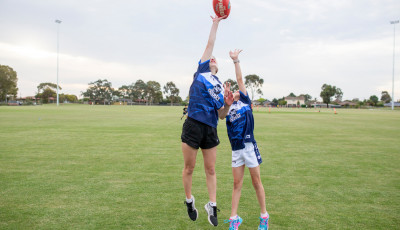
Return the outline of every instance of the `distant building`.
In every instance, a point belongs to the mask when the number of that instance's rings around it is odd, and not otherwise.
[[[11,100],[6,103],[10,106],[17,106],[22,105],[22,102],[18,101]]]
[[[394,107],[400,107],[400,102],[394,102]],[[391,101],[390,103],[385,103],[384,106],[387,107],[391,107],[392,105]]]
[[[343,107],[352,107],[352,108],[357,106],[358,105],[357,103],[352,101],[346,100],[347,101],[339,102],[337,103]]]
[[[271,107],[276,107],[278,104],[271,101],[267,101],[269,102],[265,102],[264,105],[264,106]]]
[[[286,106],[289,107],[295,107],[300,106],[305,104],[305,97],[303,96],[300,96],[296,97],[285,97],[284,100],[288,102],[287,103]]]
[[[325,103],[318,102],[313,104],[310,106],[316,107],[314,108],[339,108],[343,107],[341,105],[329,104],[328,103],[328,107],[327,106],[327,104]]]
[[[17,101],[21,101],[22,103],[26,103],[27,101],[31,101],[35,102],[40,100],[40,98],[36,98],[35,96],[28,96],[24,97],[16,98]]]
[[[257,100],[253,100],[252,103],[254,106],[261,106],[266,107],[264,106],[269,106],[270,102],[271,103],[270,101],[266,99],[265,101],[261,102]]]

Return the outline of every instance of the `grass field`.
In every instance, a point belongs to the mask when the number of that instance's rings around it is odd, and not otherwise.
[[[203,206],[208,200],[201,154],[198,155],[194,178],[193,190],[199,212],[199,219],[194,223],[187,218],[181,175],[183,164],[180,142],[182,107],[110,106],[64,105],[58,107],[51,105],[31,107],[0,107],[0,229],[216,229],[208,223]],[[270,229],[400,229],[400,111],[380,110],[341,110],[335,115],[332,110],[322,109],[319,113],[312,109],[273,109],[270,114],[265,108],[255,112],[255,134],[264,162],[261,166],[262,179],[266,193],[267,209],[271,215]],[[217,229],[228,229],[223,220],[229,218],[232,185],[231,164],[231,152],[226,133],[225,122],[221,120],[218,130],[221,141],[218,151],[216,168],[218,184],[217,198],[220,224]],[[246,171],[239,210],[239,215],[245,220],[239,229],[257,229],[259,209],[248,171]]]

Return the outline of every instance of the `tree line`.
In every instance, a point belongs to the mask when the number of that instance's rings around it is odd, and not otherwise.
[[[173,104],[182,102],[182,99],[179,95],[180,91],[172,81],[168,82],[161,89],[161,85],[156,81],[152,81],[145,82],[140,79],[129,85],[124,85],[115,90],[112,86],[112,83],[105,79],[101,79],[89,83],[88,89],[81,94],[93,101],[101,101],[104,103],[112,101],[115,99],[130,99],[133,101],[142,101],[149,105],[161,103],[161,102]],[[245,76],[245,81],[246,87],[248,87],[253,99],[255,94],[262,94],[261,88],[263,84],[263,79],[254,74]],[[234,91],[238,90],[238,86],[235,80],[229,79],[224,83],[228,82],[231,83],[231,90]],[[163,92],[165,95],[165,100],[163,97]]]
[[[124,85],[116,89],[112,87],[112,83],[106,79],[99,79],[88,84],[88,88],[81,94],[90,100],[95,101],[110,102],[117,99],[129,99],[133,101],[141,101],[149,105],[163,103],[163,104],[170,103],[179,103],[183,101],[179,94],[180,92],[173,81],[167,82],[162,88],[159,82],[151,80],[146,82],[140,79],[135,82],[128,85]],[[8,96],[16,98],[18,91],[17,83],[18,79],[17,74],[12,68],[6,65],[0,65],[0,101],[7,101]],[[42,103],[49,103],[50,99],[56,97],[57,84],[47,82],[41,83],[37,86],[37,91],[36,98],[41,98]],[[264,80],[255,74],[245,76],[245,84],[249,93],[251,94],[251,100],[254,100],[255,95],[263,95],[262,88]],[[332,102],[333,97],[338,101],[342,100],[343,94],[342,90],[338,87],[327,84],[322,84],[320,96],[324,103],[328,104]],[[387,91],[382,91],[380,101],[377,95],[373,95],[363,101],[356,99],[351,100],[361,106],[365,105],[376,106],[383,106],[384,103],[388,103],[393,100]],[[59,98],[60,102],[66,101],[73,102],[78,102],[77,96],[68,94],[59,94]],[[224,83],[229,82],[231,85],[231,90],[235,91],[239,90],[236,80],[229,79]],[[271,101],[277,105],[286,105],[285,97],[281,98],[275,98]],[[306,104],[310,102],[312,98],[309,94],[301,94],[298,96],[304,96]],[[292,92],[288,97],[297,97]],[[260,103],[267,99],[259,98]],[[59,90],[63,89],[59,85]],[[188,98],[186,98],[185,102],[188,102]],[[164,92],[165,100],[163,96]]]
[[[116,89],[112,87],[112,83],[105,79],[100,79],[89,83],[89,86],[86,91],[82,92],[83,96],[88,98],[92,101],[101,101],[105,104],[118,99],[129,99],[133,101],[142,101],[147,104],[151,105],[155,103],[158,104],[163,102],[173,104],[183,102],[179,94],[179,90],[173,81],[167,82],[162,91],[161,85],[156,81],[152,81],[145,82],[140,79],[135,82],[128,85],[124,85]],[[163,92],[167,98],[164,100],[163,96]]]

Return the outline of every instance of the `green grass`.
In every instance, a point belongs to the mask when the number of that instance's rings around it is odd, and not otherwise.
[[[202,157],[199,152],[193,180],[193,191],[196,198],[199,218],[195,223],[189,220],[183,203],[184,193],[181,178],[183,160],[180,145],[182,107],[111,106],[55,105],[30,107],[0,107],[0,229],[216,229],[208,223],[203,206],[208,200]],[[400,225],[400,110],[341,110],[335,115],[332,110],[322,109],[319,113],[312,109],[273,109],[270,114],[266,108],[255,111],[255,134],[264,162],[261,166],[262,179],[266,193],[267,209],[271,215],[270,229],[397,229]],[[218,181],[217,201],[220,212],[218,229],[227,229],[228,225],[222,222],[229,217],[232,185],[231,164],[231,153],[224,122],[221,120],[218,130],[221,142],[218,148],[216,172]],[[249,175],[246,170],[238,214],[245,220],[239,229],[257,229],[259,208]]]

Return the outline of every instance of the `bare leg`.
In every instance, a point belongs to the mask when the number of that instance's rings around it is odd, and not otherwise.
[[[217,151],[216,147],[214,147],[210,149],[202,149],[203,156],[204,160],[204,167],[206,176],[206,180],[209,196],[210,201],[212,202],[216,202],[216,194],[217,182],[215,170],[216,156]]]
[[[182,149],[184,160],[184,168],[182,174],[182,178],[185,192],[186,198],[190,199],[192,195],[191,191],[192,185],[192,175],[195,167],[197,152],[198,150],[191,147],[185,143],[182,143]]]
[[[241,194],[241,190],[243,182],[244,170],[245,166],[243,165],[238,167],[233,167],[232,170],[234,182],[233,184],[232,199],[231,216],[236,216],[237,214],[238,207]]]
[[[251,168],[249,169],[252,180],[252,183],[254,188],[256,192],[256,194],[260,207],[260,212],[262,213],[266,213],[265,194],[264,188],[261,181],[260,174],[260,166],[256,166],[258,167]]]

